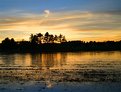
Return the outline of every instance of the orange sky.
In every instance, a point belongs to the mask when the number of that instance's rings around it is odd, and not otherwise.
[[[9,7],[7,6],[2,9],[8,7],[8,10],[6,10],[0,11],[0,41],[4,39],[6,37],[15,38],[15,40],[23,40],[21,39],[29,40],[29,37],[32,32],[34,34],[39,33],[43,33],[48,32],[52,34],[60,34],[60,33],[66,36],[67,40],[74,40],[93,41],[98,41],[117,40],[121,40],[121,16],[120,9],[118,9],[117,5],[114,6],[114,1],[116,0],[111,0],[109,3],[108,0],[102,1],[99,4],[98,2],[99,6],[96,12],[96,6],[94,8],[93,4],[96,5],[98,4],[93,2],[93,3],[87,0],[83,1],[81,0],[77,2],[71,1],[71,5],[73,5],[73,3],[75,3],[79,5],[73,6],[63,7],[65,1],[61,2],[62,4],[60,7],[49,5],[52,7],[44,9],[41,5],[40,8],[35,8],[41,10],[36,12],[32,12],[35,10],[26,10],[29,6],[25,7],[27,8],[22,9],[22,4],[19,10],[18,7],[10,9],[12,6]],[[87,4],[89,5],[87,6],[81,7],[83,6],[78,6],[82,3],[85,3],[85,5]],[[102,6],[106,6],[105,7],[103,10]],[[95,9],[91,10],[90,9],[91,7]],[[30,0],[31,3],[35,1]],[[54,10],[55,7],[59,8]],[[60,1],[54,0],[56,1],[55,3]],[[99,0],[95,0],[93,1],[97,1]],[[50,4],[49,2],[48,0],[48,4]],[[34,9],[34,7],[31,8]],[[85,9],[82,8],[86,7],[85,8]],[[15,2],[14,0],[12,1]]]

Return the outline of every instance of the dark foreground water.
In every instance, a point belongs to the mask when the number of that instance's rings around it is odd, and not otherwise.
[[[56,53],[30,54],[0,54],[0,92],[121,92],[121,52],[113,51],[111,52],[85,52],[65,53]]]

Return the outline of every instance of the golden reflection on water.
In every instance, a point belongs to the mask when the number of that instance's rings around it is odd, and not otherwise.
[[[44,69],[45,68],[58,68],[56,69],[65,68],[69,69],[76,68],[81,68],[76,66],[82,65],[81,66],[89,65],[93,65],[97,66],[102,65],[102,67],[106,65],[115,65],[120,68],[121,62],[121,52],[111,51],[113,52],[83,52],[67,53],[50,53],[34,54],[28,54],[30,53],[24,54],[0,54],[0,66],[4,65],[5,66],[36,66],[40,67]]]
[[[74,82],[93,81],[95,82],[100,81],[116,81],[121,82],[121,52],[115,52],[117,51],[113,52],[83,52],[63,53],[52,53],[32,54],[29,53],[25,54],[0,54],[0,84],[4,84],[7,81],[8,84],[14,81],[17,83],[19,82],[17,81],[23,81],[24,83],[27,81],[40,82],[44,82],[46,86],[46,87],[50,88],[54,86],[56,83],[61,82]]]
[[[67,56],[66,53],[51,53],[53,54],[47,53],[43,53],[45,54],[33,54],[29,56],[31,57],[29,57],[31,61],[29,62],[31,62],[31,66],[38,66],[43,68],[47,67],[45,68],[49,68],[52,67],[50,68],[55,67],[59,67],[63,65],[61,64],[65,64],[63,63],[67,61],[66,60]]]

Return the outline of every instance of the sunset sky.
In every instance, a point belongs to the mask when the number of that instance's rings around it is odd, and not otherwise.
[[[44,34],[46,32],[48,32],[52,34],[60,34],[60,33],[66,36],[67,40],[75,40],[92,41],[96,41],[117,40],[121,40],[121,0],[0,0],[0,41],[4,39],[6,37],[15,38],[15,40],[19,40],[23,39],[28,40],[31,33],[35,34],[40,32]]]

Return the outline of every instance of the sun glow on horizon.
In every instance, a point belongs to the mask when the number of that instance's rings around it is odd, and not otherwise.
[[[14,38],[16,39],[14,40],[23,40],[21,39],[29,40],[30,33],[31,34],[41,33],[43,34],[47,32],[48,32],[51,34],[61,34],[65,35],[67,40],[74,40],[93,41],[100,41],[115,40],[113,41],[121,40],[121,25],[120,20],[121,22],[120,10],[117,9],[117,8],[114,10],[109,10],[106,7],[107,11],[102,10],[93,11],[89,9],[83,9],[79,8],[77,9],[71,8],[73,9],[67,9],[67,7],[63,8],[62,5],[59,9],[55,9],[47,7],[39,10],[38,12],[38,7],[36,11],[32,10],[33,11],[29,11],[22,9],[14,9],[3,11],[0,12],[0,41],[7,37]],[[104,4],[104,0],[103,2],[99,2],[103,4]],[[116,8],[113,6],[108,6],[114,8]],[[73,3],[76,3],[76,1],[74,2],[73,0]]]

